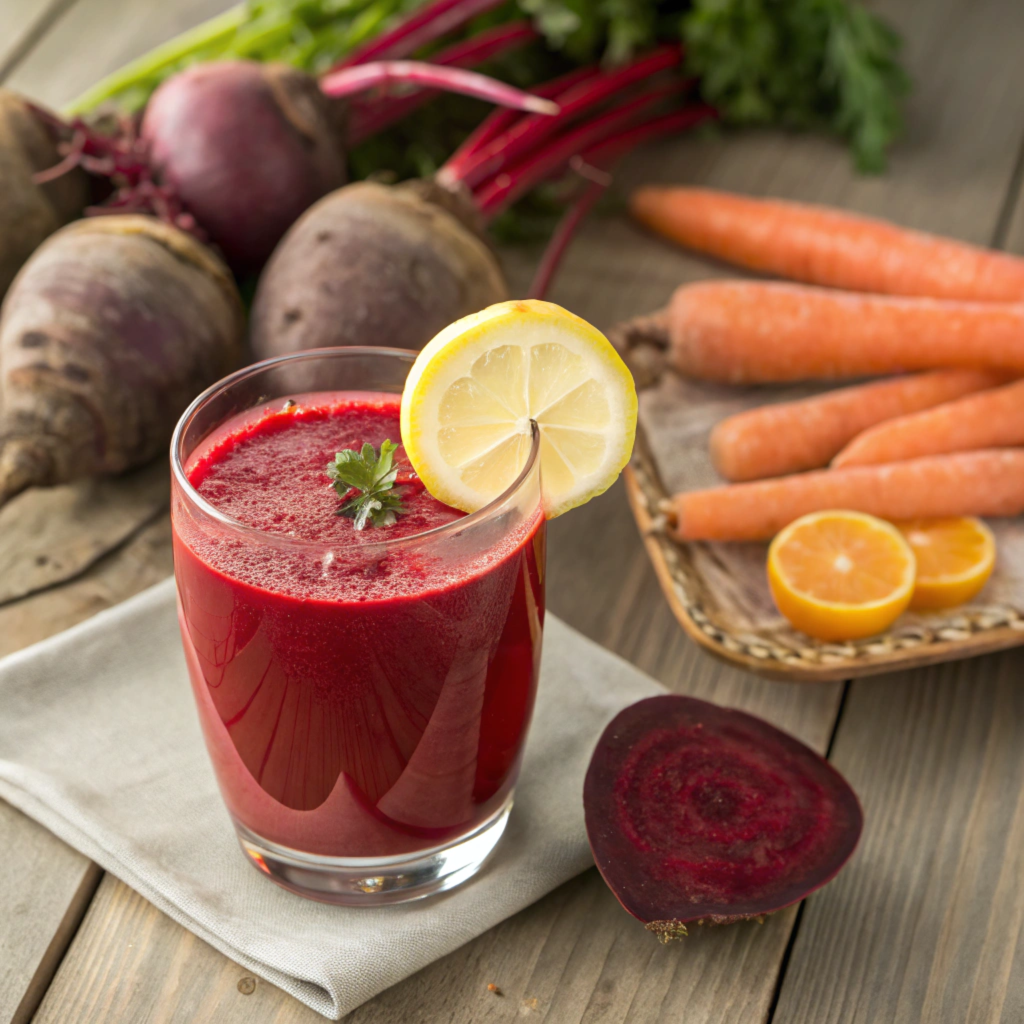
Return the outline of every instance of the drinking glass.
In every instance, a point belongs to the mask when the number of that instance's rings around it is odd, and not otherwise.
[[[249,527],[218,510],[191,485],[189,475],[200,455],[238,426],[315,392],[366,395],[400,393],[416,353],[394,349],[353,347],[302,352],[263,361],[229,376],[202,394],[183,415],[172,438],[172,525],[181,634],[198,713],[213,768],[244,853],[261,872],[293,892],[338,904],[376,905],[413,899],[456,886],[474,875],[498,842],[508,819],[536,689],[544,605],[545,529],[541,502],[539,442],[535,425],[528,462],[508,489],[478,512],[412,536],[388,539],[386,526],[356,545],[349,530],[327,544]]]

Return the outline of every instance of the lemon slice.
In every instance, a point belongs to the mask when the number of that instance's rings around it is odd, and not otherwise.
[[[408,458],[430,494],[449,505],[472,513],[497,497],[513,483],[527,461],[531,446],[531,420],[536,421],[540,430],[541,483],[545,513],[551,519],[607,490],[630,458],[636,429],[637,399],[631,374],[608,340],[592,325],[555,304],[534,300],[503,302],[457,321],[438,334],[420,353],[407,378],[401,402],[401,433]]]

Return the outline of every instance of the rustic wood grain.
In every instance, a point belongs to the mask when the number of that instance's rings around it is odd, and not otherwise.
[[[42,102],[58,107],[69,102],[104,76],[180,32],[232,6],[232,0],[173,0],[166,2],[151,0],[77,0],[13,70],[5,84]],[[14,0],[15,6],[25,6],[25,0]]]
[[[0,873],[0,1023],[23,1024],[30,1020],[87,908],[101,873],[97,866],[20,812],[0,800],[0,847],[3,851],[3,869]],[[140,531],[123,548],[102,558],[75,581],[0,608],[0,657],[73,625],[166,577],[171,571],[169,518],[165,517]]]
[[[0,657],[40,641],[130,597],[172,573],[169,515],[164,516],[144,527],[119,550],[109,553],[73,582],[0,607]]]
[[[53,27],[59,18],[71,7],[75,0],[6,0],[0,7],[0,82],[4,82],[14,68]]]
[[[0,509],[0,605],[77,576],[105,554],[113,550],[168,506],[170,488],[168,463],[162,459],[141,470],[119,478],[81,481],[60,487],[33,488],[15,497]]]
[[[0,842],[4,851],[4,870],[0,882],[0,904],[6,924],[0,931],[0,1021],[23,1024],[29,1021],[48,987],[62,955],[77,929],[101,876],[101,870],[84,856],[62,842],[44,828],[4,802],[0,801]],[[39,886],[40,866],[45,868],[47,885]]]
[[[831,757],[861,796],[867,821],[862,846],[848,870],[807,904],[775,1016],[776,1024],[872,1024],[882,1021],[1011,1024],[1024,1020],[1024,687],[1024,655],[1019,651],[853,684]]]

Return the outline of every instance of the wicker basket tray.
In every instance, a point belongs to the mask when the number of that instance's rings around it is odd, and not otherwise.
[[[616,327],[609,335],[633,371],[640,395],[640,420],[634,457],[624,476],[630,504],[662,589],[677,619],[692,638],[718,657],[769,678],[793,681],[826,682],[953,660],[1024,644],[1024,520],[992,521],[1000,553],[995,574],[976,602],[942,613],[904,615],[889,632],[865,640],[839,644],[818,642],[792,629],[773,607],[765,574],[766,544],[680,543],[670,536],[659,507],[673,493],[719,483],[706,450],[709,430],[720,418],[755,405],[805,396],[821,388],[735,388],[684,379],[666,367],[664,356],[664,319],[659,314]]]

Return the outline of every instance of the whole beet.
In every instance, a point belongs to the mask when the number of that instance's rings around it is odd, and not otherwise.
[[[311,348],[352,345],[375,345],[419,349],[448,323],[507,298],[508,289],[496,259],[473,225],[472,207],[460,197],[418,182],[392,187],[361,181],[333,192],[309,209],[282,240],[261,276],[251,313],[251,344],[258,358]]]
[[[0,88],[0,240],[0,299],[22,265],[43,240],[71,219],[80,216],[88,200],[88,183],[85,174],[77,168],[50,183],[39,185],[33,181],[33,175],[56,165],[61,159],[51,132],[38,118],[27,101],[15,93]]]
[[[240,363],[243,355],[244,319],[241,301],[227,267],[206,247],[188,235],[151,217],[112,216],[79,221],[57,232],[26,263],[9,290],[0,315],[0,504],[28,486],[61,483],[80,477],[118,473],[148,461],[164,449],[179,415],[197,394]]]
[[[157,179],[174,190],[235,271],[246,273],[259,270],[285,232],[309,205],[346,182],[345,163],[341,142],[340,106],[324,96],[314,78],[286,65],[234,60],[196,65],[166,80],[149,99],[140,133],[149,146],[150,158]]]

